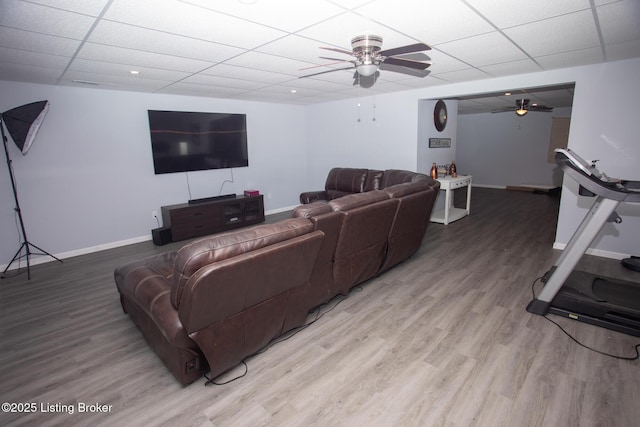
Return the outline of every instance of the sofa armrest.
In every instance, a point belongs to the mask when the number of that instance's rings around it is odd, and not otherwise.
[[[323,200],[327,201],[331,200],[326,190],[321,191],[314,191],[304,192],[300,194],[300,200],[301,204],[309,204],[314,202]]]

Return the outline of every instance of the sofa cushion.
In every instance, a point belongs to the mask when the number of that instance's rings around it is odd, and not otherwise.
[[[382,188],[382,181],[384,172],[379,170],[368,170],[366,178],[364,185],[364,190],[365,192],[369,191],[378,190]]]
[[[304,218],[311,218],[325,213],[332,212],[332,209],[326,201],[319,201],[304,205],[300,205],[295,208],[293,212],[292,217],[297,218],[301,217]]]
[[[332,200],[329,204],[333,211],[345,211],[384,200],[389,199],[389,195],[383,191],[379,190],[375,190],[364,193],[360,193],[347,195],[338,199]]]
[[[388,194],[392,198],[397,198],[401,197],[421,191],[426,191],[430,186],[427,180],[420,180],[413,182],[408,182],[397,184],[387,187],[385,187],[383,191]]]
[[[429,181],[430,177],[426,175],[419,173],[405,170],[401,170],[389,169],[384,172],[383,180],[382,185],[383,183],[382,189],[393,185],[409,182],[424,181]]]
[[[185,284],[193,274],[201,268],[211,263],[229,258],[289,239],[312,232],[314,227],[310,221],[304,218],[291,218],[272,224],[264,224],[224,233],[197,240],[184,246],[177,252],[174,264],[174,271],[171,290],[171,301],[175,309],[179,306]]]
[[[325,185],[325,189],[328,191],[333,191],[337,193],[359,193],[363,192],[365,180],[367,175],[368,169],[344,168],[332,168],[329,173]]]

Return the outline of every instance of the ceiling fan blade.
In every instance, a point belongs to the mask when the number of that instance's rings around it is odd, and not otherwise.
[[[388,57],[382,62],[388,64],[411,68],[423,70],[429,68],[431,64],[427,63],[410,60],[393,57]]]
[[[335,61],[347,62],[351,62],[355,63],[355,61],[354,60],[344,59],[328,57],[321,56],[318,58],[323,59]]]
[[[528,108],[529,111],[548,112],[552,112],[553,110],[553,108],[552,107],[540,106],[533,106]]]
[[[404,59],[416,61],[430,61],[431,59],[428,55],[422,52],[417,52],[408,54],[400,55],[395,55],[393,56],[400,59]]]
[[[422,51],[431,49],[429,46],[423,43],[418,43],[399,47],[381,51],[377,53],[382,56],[394,56],[409,53]]]
[[[348,55],[353,56],[353,53],[354,52],[339,48],[327,47],[319,47],[322,49],[336,52],[343,53]]]
[[[352,61],[340,60],[336,60],[335,62],[324,64],[316,65],[303,68],[299,69],[300,71],[305,70],[321,67],[334,65],[340,63],[346,62],[350,62]]]
[[[354,68],[354,66],[348,66],[350,67],[332,69],[330,70],[320,72],[306,75],[298,77],[299,79],[302,78],[310,77],[314,76],[328,73],[338,71],[345,70],[349,70]]]
[[[514,112],[516,109],[512,107],[507,107],[509,108],[505,108],[493,110],[492,109],[491,113],[497,113],[510,112]]]
[[[384,71],[388,71],[395,72],[415,77],[423,78],[430,74],[430,70],[423,70],[411,68],[389,64],[385,62],[380,65],[379,69]]]

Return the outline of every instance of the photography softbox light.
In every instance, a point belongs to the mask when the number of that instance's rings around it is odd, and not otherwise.
[[[8,140],[3,129],[6,128],[23,155],[30,149],[49,107],[48,101],[39,101],[12,109],[0,114],[0,126],[7,166],[10,176],[15,203],[15,209],[18,219],[22,236],[22,242],[18,250],[3,272],[0,278],[5,278],[8,270],[14,262],[18,262],[18,274],[23,270],[20,264],[22,258],[26,259],[26,268],[28,279],[30,279],[30,256],[35,255],[47,255],[61,262],[58,258],[35,245],[28,240],[19,202],[13,169],[8,147]],[[32,247],[40,252],[32,252]]]
[[[2,118],[8,131],[15,143],[21,151],[23,155],[26,154],[35,138],[45,116],[49,108],[49,101],[39,101],[15,108],[2,113]]]

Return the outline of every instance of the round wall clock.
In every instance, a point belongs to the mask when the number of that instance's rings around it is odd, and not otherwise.
[[[435,106],[434,111],[434,123],[437,130],[441,132],[445,129],[447,121],[447,111],[445,103],[443,100],[438,100]]]

